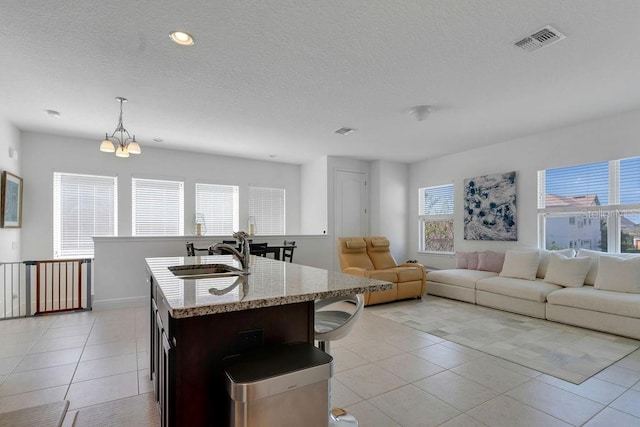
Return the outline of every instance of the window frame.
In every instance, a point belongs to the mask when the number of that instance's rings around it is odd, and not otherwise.
[[[602,253],[621,253],[621,218],[626,214],[640,215],[640,203],[620,203],[621,173],[621,162],[632,159],[640,159],[640,157],[612,160],[607,161],[608,165],[607,183],[607,204],[583,208],[573,207],[546,207],[546,169],[538,171],[538,248],[546,248],[546,219],[568,216],[574,216],[576,225],[587,220],[589,224],[595,219],[603,221],[607,231],[607,251]],[[553,169],[569,168],[584,165],[582,164],[562,167]],[[604,162],[592,162],[585,165]]]
[[[418,188],[418,226],[419,230],[418,235],[418,252],[428,254],[438,254],[447,255],[455,253],[455,187],[453,183]],[[451,240],[451,250],[444,251],[427,248],[426,241],[425,231],[427,224],[435,222],[449,222],[452,235]],[[444,209],[444,206],[435,213],[430,214],[424,212],[426,211],[424,196],[428,190],[445,189],[450,192],[450,196],[448,209]]]
[[[225,236],[230,235],[235,231],[239,230],[239,186],[235,185],[214,184],[203,182],[197,182],[194,187],[195,201],[195,216],[194,227],[200,220],[204,220],[205,226],[201,233],[203,235]],[[231,209],[231,229],[224,231],[215,226],[225,220],[214,217],[209,219],[209,204],[205,207],[204,199],[199,196],[205,194],[209,195],[216,194],[223,199],[227,192],[232,194],[231,207],[224,205],[217,208],[221,210]],[[216,193],[215,190],[222,187],[226,190]]]
[[[131,184],[131,236],[184,236],[184,182],[180,180],[147,178],[137,177],[132,177]],[[139,220],[136,218],[139,212],[137,205],[138,198],[137,191],[138,182],[170,183],[178,185],[177,194],[175,197],[177,205],[172,207],[176,210],[178,222],[175,233],[162,233],[154,229],[152,233],[144,232],[145,233],[136,232]],[[167,202],[166,191],[164,195],[159,195],[158,198]],[[169,221],[158,221],[157,218],[153,218],[153,221],[165,222]]]
[[[74,184],[78,187],[82,185],[93,189],[93,209],[81,210],[84,214],[96,218],[100,217],[105,219],[100,225],[111,228],[112,233],[99,235],[104,236],[118,236],[118,177],[110,175],[83,174],[64,172],[53,172],[53,259],[94,258],[93,236],[95,236],[96,220],[92,222],[93,231],[90,236],[81,234],[82,224],[79,223],[82,214],[77,215],[77,227],[78,231],[75,235],[76,244],[76,251],[72,253],[65,249],[71,242],[65,244],[65,212],[63,212],[65,202],[63,200],[64,185],[63,181],[65,177],[77,177],[103,180],[106,185],[98,186],[88,181]],[[105,217],[104,206],[96,207],[96,188],[106,189],[105,194],[111,192],[110,198],[107,202],[111,209],[110,215]],[[83,238],[86,245],[86,238],[91,239],[91,250],[81,250]],[[78,199],[75,208],[79,209],[81,199]]]
[[[247,208],[248,220],[253,217],[255,225],[255,235],[262,236],[277,236],[286,235],[286,188],[248,186]],[[276,223],[272,218],[265,219],[265,216],[271,216],[274,212],[273,206],[268,212],[256,210],[254,198],[257,194],[253,194],[254,192],[263,193],[261,196],[268,192],[273,193],[277,192],[282,194],[278,197],[281,201],[280,208],[276,210],[281,211],[281,217],[276,226],[275,233],[272,225]],[[273,204],[273,199],[268,202]],[[276,227],[281,227],[280,230]]]

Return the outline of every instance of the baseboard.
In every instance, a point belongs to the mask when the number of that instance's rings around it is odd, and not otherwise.
[[[139,307],[145,305],[149,303],[149,298],[144,296],[139,296],[141,297],[136,297],[113,299],[97,300],[93,300],[92,304],[93,310],[106,310],[124,308],[135,307]]]

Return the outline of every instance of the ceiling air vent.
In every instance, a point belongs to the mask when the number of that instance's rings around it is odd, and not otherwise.
[[[355,131],[355,129],[351,128],[343,127],[341,128],[336,130],[333,132],[342,135],[346,135],[351,133]]]
[[[552,44],[567,37],[551,26],[548,25],[530,35],[515,43],[515,46],[520,48],[528,52],[534,51]]]

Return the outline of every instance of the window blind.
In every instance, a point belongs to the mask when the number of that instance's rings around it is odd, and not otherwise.
[[[54,218],[53,224],[54,258],[89,258],[94,256],[94,248],[92,236],[117,236],[117,177],[86,175],[54,172],[53,178]]]
[[[239,229],[239,188],[236,186],[196,183],[195,187],[196,203],[196,222],[202,224],[202,235],[231,235],[234,231]]]
[[[254,216],[256,223],[256,229],[255,234],[260,235],[285,235],[285,189],[275,188],[271,188],[249,187],[249,197],[248,201],[249,209],[249,216]]]
[[[183,182],[163,180],[132,178],[132,236],[167,236],[184,234],[184,191]]]
[[[451,215],[454,211],[454,188],[453,184],[449,184],[440,186],[428,187],[419,189],[419,215]]]
[[[544,205],[539,208],[543,208],[568,206],[593,205],[596,195],[599,205],[606,205],[610,203],[609,190],[609,162],[601,162],[546,170],[544,176],[544,186],[540,186],[539,191],[543,192],[539,197],[539,206],[544,200]]]

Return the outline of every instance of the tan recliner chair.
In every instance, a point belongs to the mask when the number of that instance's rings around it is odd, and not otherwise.
[[[346,273],[391,282],[395,285],[389,290],[369,293],[365,294],[365,304],[369,305],[409,298],[420,298],[424,295],[426,287],[426,270],[421,264],[409,263],[397,264],[390,252],[388,239],[381,236],[374,236],[370,237],[344,237],[338,238],[338,253],[342,272]]]

